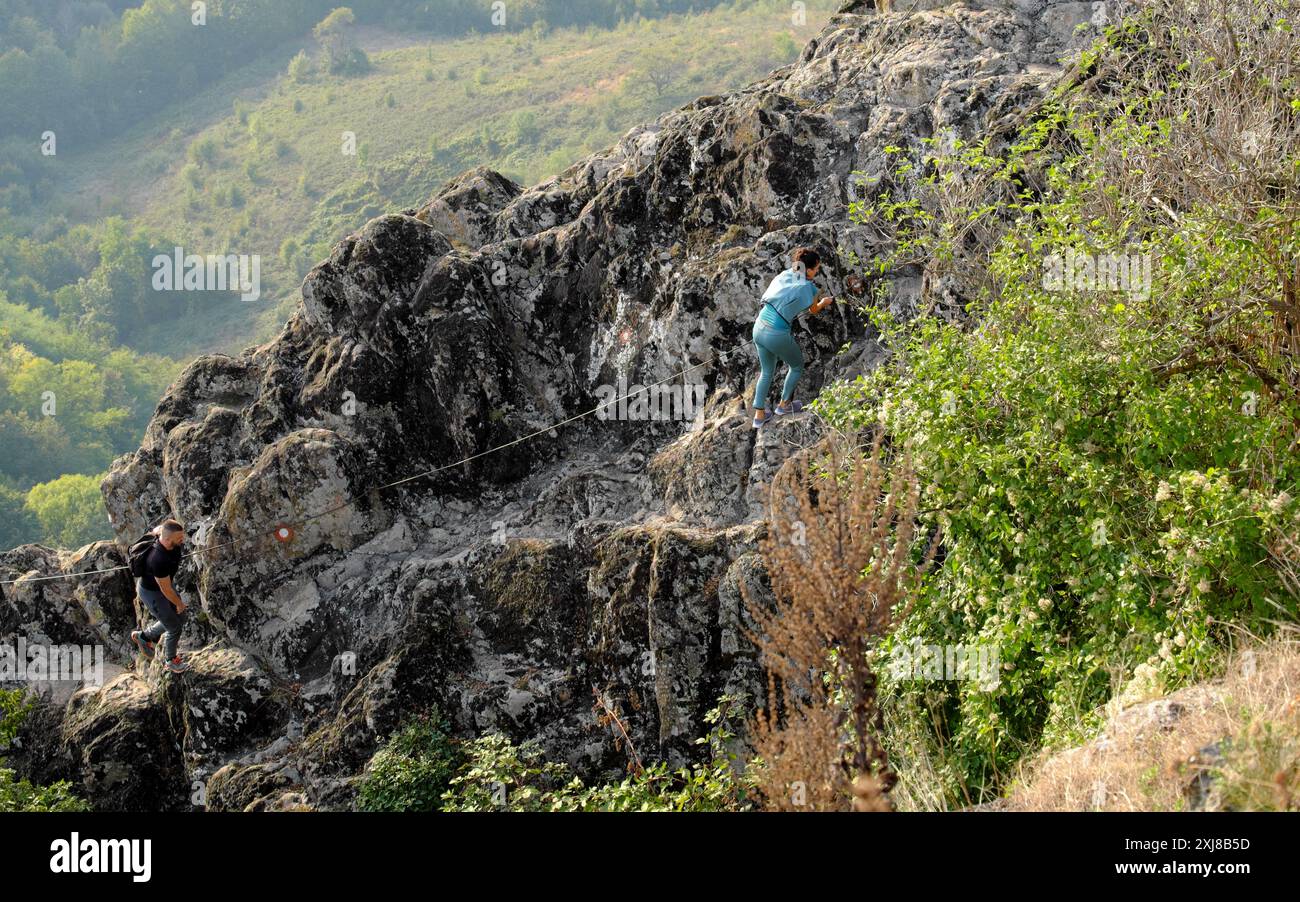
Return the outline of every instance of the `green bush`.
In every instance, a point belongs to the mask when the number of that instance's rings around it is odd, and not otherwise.
[[[9,549],[30,541],[38,534],[39,522],[26,506],[26,494],[6,484],[0,476],[0,548]]]
[[[907,642],[995,649],[1003,669],[995,690],[974,682],[886,680],[897,729],[930,737],[950,801],[957,803],[997,792],[1023,756],[1041,747],[1075,742],[1096,724],[1101,704],[1136,677],[1168,690],[1205,674],[1235,629],[1268,633],[1272,621],[1296,619],[1297,606],[1268,557],[1274,539],[1297,528],[1300,461],[1293,452],[1300,407],[1284,387],[1266,385],[1271,359],[1199,358],[1209,320],[1249,337],[1269,328],[1267,304],[1218,301],[1213,292],[1226,285],[1240,298],[1272,297],[1268,236],[1238,234],[1239,223],[1257,214],[1260,228],[1295,233],[1288,206],[1237,213],[1228,197],[1173,217],[1144,210],[1150,195],[1120,176],[1124,155],[1176,153],[1177,120],[1151,119],[1141,97],[1111,81],[1106,105],[1077,88],[1053,100],[1005,153],[967,145],[900,163],[892,190],[854,209],[854,218],[895,230],[894,251],[876,260],[868,275],[882,280],[916,260],[958,265],[971,237],[990,227],[990,256],[980,261],[982,293],[958,318],[922,316],[903,324],[878,309],[869,313],[893,359],[869,375],[824,391],[816,406],[837,426],[883,430],[892,444],[909,449],[923,483],[925,524],[943,535],[941,562],[884,654]],[[1081,290],[1044,278],[1052,254],[1123,254],[1151,259],[1150,291]],[[948,206],[971,184],[993,186],[964,205]],[[1122,34],[1095,52],[1121,54]]]
[[[785,63],[797,57],[800,50],[800,46],[789,32],[781,32],[774,37],[773,42],[774,53],[780,62]]]
[[[360,47],[350,49],[344,57],[332,63],[330,70],[333,74],[351,77],[363,75],[371,70],[372,64],[367,54]]]
[[[77,812],[90,810],[88,803],[75,796],[69,783],[64,780],[44,788],[17,778],[13,771],[4,767],[4,759],[0,757],[0,813],[37,812]],[[0,752],[6,751],[12,744],[23,721],[32,708],[21,690],[0,690]]]
[[[708,735],[695,741],[709,748],[709,762],[672,771],[664,762],[654,763],[618,782],[587,786],[562,763],[546,761],[540,747],[533,741],[517,746],[500,734],[489,734],[468,744],[465,750],[467,761],[442,798],[444,811],[734,811],[750,809],[754,803],[754,783],[751,772],[743,772],[733,748],[735,728],[743,714],[737,699],[724,696],[705,718],[712,726]],[[760,767],[762,762],[750,761],[748,767]]]
[[[13,771],[0,766],[0,813],[37,812],[81,812],[91,810],[91,806],[75,795],[70,784],[64,780],[46,787],[33,785],[29,781],[17,779]]]
[[[436,811],[460,762],[456,747],[447,734],[445,722],[435,713],[414,719],[393,736],[371,760],[361,781],[357,806],[360,810],[382,812],[405,811]]]
[[[32,703],[21,690],[0,690],[0,753],[9,749],[14,741],[23,722],[32,709]]]
[[[314,66],[305,51],[299,51],[292,59],[288,67],[287,74],[289,80],[294,83],[302,83],[310,79]]]
[[[511,115],[507,132],[509,143],[516,145],[530,145],[536,142],[541,133],[541,129],[536,116],[532,111],[522,110]]]
[[[189,147],[187,153],[192,162],[201,166],[210,166],[216,163],[219,152],[219,147],[215,138],[210,135],[205,135],[192,143]]]

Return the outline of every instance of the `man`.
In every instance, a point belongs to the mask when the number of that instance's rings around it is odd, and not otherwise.
[[[156,619],[146,630],[133,632],[130,637],[147,658],[153,658],[156,643],[162,640],[166,669],[173,673],[181,673],[188,669],[178,653],[177,647],[184,624],[186,606],[173,587],[172,578],[178,571],[182,558],[182,549],[185,539],[184,529],[178,521],[169,519],[153,531],[156,537],[153,546],[144,557],[143,574],[136,582],[137,595]]]

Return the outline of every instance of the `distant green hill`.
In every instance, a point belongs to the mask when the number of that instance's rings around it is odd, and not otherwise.
[[[60,186],[44,209],[71,222],[94,222],[115,213],[160,239],[199,253],[236,252],[261,255],[264,300],[252,306],[222,302],[189,312],[182,334],[170,324],[120,337],[136,347],[182,357],[206,350],[231,350],[273,333],[293,301],[302,276],[342,236],[382,210],[417,203],[464,169],[485,164],[527,184],[557,173],[580,157],[613,143],[627,129],[697,96],[738,87],[791,60],[826,16],[814,13],[800,30],[791,25],[788,4],[762,1],[740,9],[643,21],[608,31],[568,29],[539,34],[477,36],[447,41],[419,41],[372,28],[359,30],[359,43],[368,53],[373,69],[359,78],[324,74],[311,48],[297,80],[286,71],[303,43],[282,47],[142,129],[84,156],[60,159]],[[345,132],[355,136],[355,155],[344,154]]]
[[[442,39],[363,25],[349,28],[348,40],[367,60],[350,74],[330,73],[326,49],[308,34],[280,45],[88,150],[69,142],[38,163],[39,183],[22,184],[0,163],[0,268],[4,321],[0,329],[0,521],[0,546],[41,539],[69,546],[108,534],[92,479],[52,481],[63,474],[97,477],[114,455],[133,449],[161,391],[187,361],[204,352],[235,352],[274,335],[296,304],[301,278],[342,237],[382,211],[416,206],[458,173],[483,164],[530,185],[615,142],[628,129],[699,96],[739,87],[792,60],[837,4],[827,0],[796,27],[788,2],[743,0],[699,13],[627,22],[613,29],[536,27],[525,31]],[[189,253],[259,255],[262,297],[248,304],[229,292],[158,293],[151,289],[152,259],[179,246]],[[42,415],[42,381],[73,375],[95,386],[55,416]],[[39,460],[38,472],[14,462],[24,457]]]

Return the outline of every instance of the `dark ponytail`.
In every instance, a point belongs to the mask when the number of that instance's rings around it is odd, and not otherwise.
[[[817,251],[808,247],[799,247],[794,252],[792,256],[793,266],[805,273],[815,268],[820,264],[821,258]]]

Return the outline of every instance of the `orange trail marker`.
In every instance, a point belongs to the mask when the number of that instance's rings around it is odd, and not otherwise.
[[[275,528],[274,534],[275,538],[282,543],[286,543],[292,541],[294,537],[294,532],[292,528],[286,525],[282,524]]]

